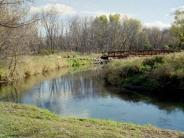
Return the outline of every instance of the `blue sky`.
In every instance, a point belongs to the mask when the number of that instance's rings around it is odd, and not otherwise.
[[[150,25],[154,24],[166,26],[170,24],[173,20],[173,16],[172,15],[173,9],[175,9],[184,5],[184,0],[37,0],[34,5],[37,8],[42,7],[42,8],[47,5],[57,5],[57,9],[68,11],[69,14],[70,10],[72,14],[91,16],[91,15],[107,13],[116,13],[125,14],[132,17],[140,19],[144,24]]]

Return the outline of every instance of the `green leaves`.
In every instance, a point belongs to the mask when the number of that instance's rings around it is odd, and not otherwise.
[[[184,48],[184,11],[179,10],[175,12],[175,20],[171,28],[171,31],[176,38],[178,42],[178,45],[180,49],[183,48]]]

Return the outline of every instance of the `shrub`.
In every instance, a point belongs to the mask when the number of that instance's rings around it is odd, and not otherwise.
[[[150,58],[132,58],[125,60],[113,61],[112,63],[108,64],[105,71],[108,72],[105,77],[109,82],[109,84],[120,86],[127,86],[131,88],[132,87],[136,86],[138,88],[145,88],[145,90],[150,91],[148,90],[152,91],[177,90],[183,90],[184,88],[183,83],[184,85],[184,53],[183,52],[179,53],[174,53],[162,56],[154,56]]]
[[[151,66],[149,67],[154,68],[158,65],[163,63],[164,62],[163,57],[159,56],[158,56],[155,57],[146,59],[143,61],[143,65],[146,66]]]
[[[122,68],[120,73],[122,73],[120,75],[121,77],[132,76],[140,73],[140,68],[136,65],[132,65],[130,66],[126,66]]]
[[[80,65],[79,61],[76,59],[70,59],[70,63],[72,67],[79,67]]]

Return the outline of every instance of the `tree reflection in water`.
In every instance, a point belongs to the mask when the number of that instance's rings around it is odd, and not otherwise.
[[[90,117],[95,118],[110,119],[120,121],[128,121],[143,124],[147,123],[156,125],[160,127],[167,128],[175,129],[184,130],[184,107],[182,103],[179,103],[170,101],[160,100],[152,97],[140,95],[135,92],[114,88],[105,87],[103,80],[101,77],[101,70],[94,70],[92,71],[88,71],[76,73],[70,73],[64,76],[53,79],[48,79],[40,82],[32,88],[22,90],[20,89],[7,86],[8,87],[1,87],[0,92],[0,100],[4,101],[22,103],[35,105],[39,107],[49,109],[49,110],[58,114],[69,116]],[[23,85],[27,85],[28,79]],[[180,116],[177,119],[176,116]]]
[[[136,103],[140,102],[144,102],[158,106],[159,109],[164,110],[168,112],[171,112],[178,108],[182,109],[184,112],[184,105],[181,103],[179,103],[171,101],[166,101],[163,99],[160,100],[152,97],[152,98],[148,96],[144,96],[127,90],[123,90],[123,91],[116,88],[109,87],[105,87],[103,83],[103,80],[100,75],[102,71],[98,70],[94,70],[96,71],[88,71],[72,74],[68,74],[64,76],[50,80],[46,80],[41,82],[37,85],[29,90],[23,90],[25,91],[17,90],[16,86],[1,86],[0,89],[0,100],[10,102],[21,103],[23,102],[32,104],[33,103],[40,107],[53,109],[52,108],[55,106],[61,101],[71,100],[72,99],[76,101],[78,100],[79,101],[83,99],[88,99],[92,98],[95,99],[95,97],[103,97],[108,96],[121,98],[123,100],[130,102]],[[27,84],[23,84],[21,85],[25,85]],[[23,98],[21,97],[25,97],[25,99]]]

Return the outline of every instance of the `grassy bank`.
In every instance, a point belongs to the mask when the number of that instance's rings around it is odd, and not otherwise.
[[[109,121],[93,120],[84,119],[64,118],[59,117],[45,110],[42,110],[34,107],[21,105],[4,103],[0,103],[0,137],[3,138],[26,137],[37,138],[48,137],[46,138],[60,137],[64,138],[65,137],[93,137],[100,138],[104,137],[105,138],[110,137],[114,138],[117,137],[121,138],[134,137],[138,138],[149,137],[162,138],[166,138],[170,137],[177,138],[184,136],[182,133],[175,132],[173,131],[163,130],[150,126],[141,126],[130,124],[113,122]]]
[[[111,85],[132,89],[156,93],[156,91],[169,93],[169,91],[173,92],[176,91],[180,92],[184,91],[184,52],[180,52],[182,53],[176,53],[165,55],[156,56],[150,57],[134,57],[124,60],[119,60],[110,62],[104,69],[105,70],[104,77],[106,81],[106,83]]]
[[[11,80],[15,80],[28,77],[35,75],[42,74],[52,71],[61,70],[64,68],[73,67],[78,67],[82,65],[88,65],[92,63],[92,58],[94,58],[98,55],[84,55],[77,53],[70,52],[70,53],[65,52],[65,53],[56,54],[52,55],[48,55],[32,56],[22,56],[18,58],[16,68],[13,74],[13,75],[10,76],[10,70],[8,69],[8,65],[9,61],[5,61],[1,63],[0,64],[0,81],[6,81],[7,79]]]
[[[27,91],[31,89],[35,86],[42,83],[44,81],[49,80],[58,79],[62,76],[69,74],[74,74],[78,72],[82,72],[91,69],[96,69],[93,64],[91,65],[87,65],[89,64],[78,67],[69,67],[63,68],[59,70],[51,71],[48,72],[43,74],[39,74],[35,76],[33,75],[28,78],[23,79],[13,82],[13,86],[12,84],[8,85],[2,85],[2,87],[0,87],[0,93],[1,101],[16,101],[18,94],[19,96],[25,93],[25,91]]]

